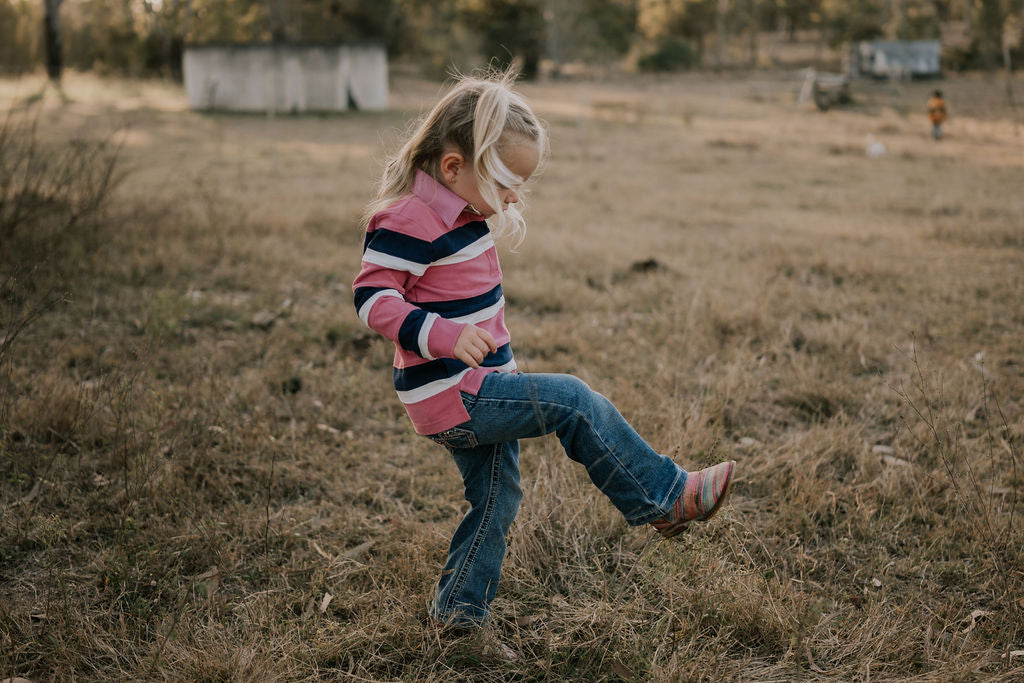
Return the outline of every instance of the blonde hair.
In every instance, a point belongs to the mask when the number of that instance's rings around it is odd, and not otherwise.
[[[509,236],[517,243],[524,237],[526,226],[520,210],[515,205],[504,207],[499,195],[498,184],[514,188],[525,180],[508,169],[500,155],[505,134],[535,142],[543,158],[547,147],[547,135],[544,125],[534,113],[525,98],[513,89],[517,73],[511,70],[489,72],[480,77],[462,76],[429,113],[418,121],[398,153],[388,160],[375,199],[367,208],[363,218],[365,224],[372,216],[412,190],[417,170],[422,170],[443,184],[439,163],[444,152],[453,148],[472,162],[476,183],[482,197],[497,212],[491,228],[496,237]]]

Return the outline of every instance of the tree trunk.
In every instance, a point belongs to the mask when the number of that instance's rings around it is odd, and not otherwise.
[[[759,54],[758,35],[760,27],[760,9],[758,0],[748,0],[749,41],[748,45],[749,53],[749,58],[752,68],[756,69],[759,64]]]
[[[267,13],[268,17],[268,28],[272,43],[284,43],[287,39],[287,9],[281,1],[277,0],[266,0]]]
[[[558,4],[557,0],[545,0],[545,4],[543,12],[547,36],[547,57],[550,61],[552,66],[552,75],[557,77],[560,73],[561,59],[558,25],[559,17]]]
[[[1006,97],[1013,113],[1014,131],[1015,136],[1019,134],[1018,114],[1016,100],[1013,88],[1013,66],[1011,56],[1012,49],[1019,47],[1021,42],[1021,27],[1015,16],[1011,16],[1004,24],[1002,43],[1003,61],[1006,79]]]
[[[980,0],[978,20],[974,27],[979,31],[979,49],[982,66],[987,69],[995,69],[1000,56],[1001,40],[1004,17],[999,0]]]
[[[728,0],[718,0],[717,4],[716,19],[716,32],[717,38],[716,42],[715,69],[719,70],[723,69],[725,54],[726,28],[726,16],[728,9]]]
[[[45,5],[44,26],[44,38],[46,53],[46,68],[48,76],[53,82],[59,84],[61,78],[63,65],[62,54],[62,46],[59,15],[60,7],[62,0],[44,0]]]

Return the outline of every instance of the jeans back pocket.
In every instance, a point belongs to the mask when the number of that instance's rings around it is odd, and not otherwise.
[[[436,434],[426,436],[437,443],[450,449],[464,449],[475,448],[479,443],[475,433],[470,430],[458,427],[454,427]]]

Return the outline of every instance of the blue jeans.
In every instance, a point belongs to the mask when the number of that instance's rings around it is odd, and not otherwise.
[[[454,533],[436,597],[429,608],[434,619],[468,626],[482,623],[496,594],[509,530],[521,501],[518,439],[556,433],[568,456],[585,467],[594,485],[611,500],[629,525],[641,525],[665,516],[682,492],[687,474],[669,458],[652,450],[609,401],[575,376],[554,374],[492,373],[486,377],[477,395],[461,394],[471,420],[428,438],[448,447],[461,473],[470,508]]]

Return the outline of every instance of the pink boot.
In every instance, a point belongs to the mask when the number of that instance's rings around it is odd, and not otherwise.
[[[735,461],[729,461],[695,472],[688,473],[683,492],[673,505],[668,515],[651,523],[660,535],[666,538],[673,537],[686,529],[691,521],[703,521],[712,517],[719,509],[729,493],[732,475],[735,468]]]

